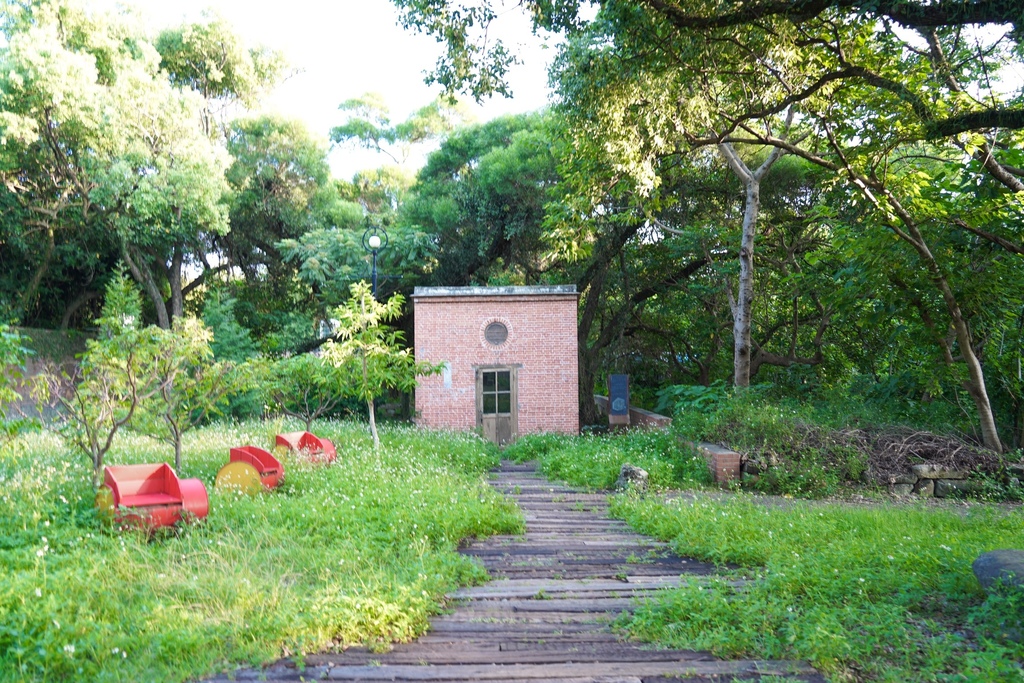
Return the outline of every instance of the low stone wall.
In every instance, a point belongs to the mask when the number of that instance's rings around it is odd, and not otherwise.
[[[967,480],[968,472],[949,469],[940,465],[929,464],[925,463],[912,466],[911,471],[903,475],[889,477],[887,482],[890,493],[897,495],[907,495],[914,493],[923,497],[931,497],[944,498],[956,493],[969,493],[973,491],[974,483]]]

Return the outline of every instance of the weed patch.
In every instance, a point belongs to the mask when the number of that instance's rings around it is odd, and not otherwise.
[[[505,450],[505,457],[519,461],[537,460],[541,471],[549,478],[592,489],[611,489],[615,484],[623,464],[628,463],[646,470],[649,474],[649,485],[661,489],[691,487],[710,483],[711,479],[706,461],[666,430],[634,431],[602,435],[591,434],[580,436],[551,435],[528,435],[520,438]]]
[[[439,610],[444,592],[484,579],[483,569],[454,551],[459,539],[521,529],[518,511],[490,489],[480,474],[497,462],[496,450],[472,435],[421,432],[406,428],[384,429],[382,451],[375,455],[364,425],[322,423],[316,429],[338,445],[339,462],[327,468],[285,457],[286,478],[279,490],[251,497],[211,490],[211,514],[201,523],[150,536],[106,528],[95,517],[88,459],[70,453],[57,437],[26,435],[0,454],[0,671],[0,680],[84,680],[99,681],[182,680],[243,664],[258,664],[280,656],[361,642],[378,643],[410,639],[426,629],[428,615]],[[182,477],[198,476],[209,485],[232,445],[269,443],[275,432],[298,426],[254,422],[200,429],[185,438]],[[169,449],[128,433],[110,453],[110,465],[165,460]]]
[[[1019,511],[977,508],[964,512],[918,508],[867,508],[794,502],[782,507],[768,507],[740,498],[720,502],[702,498],[664,502],[619,496],[612,511],[640,531],[671,542],[677,553],[715,562],[739,564],[752,581],[738,590],[723,580],[700,584],[694,581],[642,605],[626,624],[632,636],[672,647],[708,649],[723,657],[804,658],[836,680],[923,681],[1022,681],[1024,648],[1011,627],[1022,620],[1021,600],[984,596],[973,575],[970,564],[980,552],[1014,545],[1024,536],[1024,515]]]

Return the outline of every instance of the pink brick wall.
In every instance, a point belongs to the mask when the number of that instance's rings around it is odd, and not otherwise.
[[[489,289],[463,295],[469,288],[418,288],[413,296],[415,358],[435,363],[449,362],[451,371],[442,375],[421,378],[415,397],[418,424],[426,427],[471,430],[476,428],[476,367],[500,365],[518,366],[518,434],[545,432],[575,433],[579,432],[577,345],[577,294],[564,288],[534,294],[522,293],[530,288]],[[508,338],[502,345],[493,346],[484,339],[484,328],[493,321],[501,321],[508,329]],[[453,295],[438,295],[443,291]]]

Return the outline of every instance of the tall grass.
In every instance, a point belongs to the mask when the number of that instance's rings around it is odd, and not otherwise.
[[[428,433],[402,428],[384,429],[382,452],[374,453],[364,426],[341,423],[318,423],[317,432],[335,441],[339,458],[333,466],[315,466],[285,456],[286,479],[279,490],[251,497],[212,490],[212,480],[233,445],[270,445],[274,432],[298,426],[255,422],[201,428],[186,438],[181,477],[200,477],[211,491],[211,512],[203,522],[150,536],[136,531],[120,531],[103,526],[94,513],[87,458],[71,453],[59,439],[45,435],[24,436],[0,456],[0,680],[79,680],[102,681],[179,680],[281,656],[362,642],[381,643],[412,638],[426,628],[428,615],[440,609],[445,591],[485,578],[482,569],[454,551],[461,538],[521,529],[521,520],[515,506],[493,493],[480,474],[498,461],[494,449],[472,435]],[[109,455],[108,465],[166,460],[167,449],[139,436],[125,435]]]
[[[623,464],[628,463],[648,471],[650,484],[653,488],[662,489],[699,486],[710,482],[711,478],[706,461],[667,430],[631,430],[605,435],[570,436],[549,434],[524,436],[505,449],[505,457],[520,461],[537,460],[541,471],[549,478],[562,481],[572,485],[598,489],[612,489]]]
[[[974,577],[970,565],[979,553],[1001,547],[1019,547],[1024,535],[1024,516],[1019,509],[975,507],[968,511],[930,509],[925,507],[869,508],[796,502],[771,508],[744,497],[717,501],[698,495],[694,499],[665,502],[618,497],[612,511],[640,531],[671,542],[678,553],[716,562],[739,564],[752,582],[738,590],[724,581],[686,585],[642,606],[626,625],[635,637],[673,647],[708,649],[723,657],[792,658],[808,659],[835,680],[1021,682],[1024,678],[1020,663],[1024,658],[1024,593],[1012,591],[986,598]]]

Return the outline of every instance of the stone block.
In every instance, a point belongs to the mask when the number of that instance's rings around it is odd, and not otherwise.
[[[923,497],[931,497],[934,495],[935,483],[935,479],[922,478],[914,485],[913,492]]]
[[[889,485],[889,491],[892,495],[901,496],[910,495],[913,491],[913,484],[894,483]]]
[[[954,470],[942,465],[927,463],[912,465],[911,469],[914,474],[920,478],[935,479],[966,479],[967,472]]]
[[[912,485],[916,483],[919,478],[916,474],[910,473],[906,473],[904,474],[899,474],[890,476],[886,479],[888,484]]]
[[[1000,549],[981,554],[972,564],[972,568],[979,582],[986,590],[990,589],[997,579],[1001,579],[1004,584],[1012,585],[1024,589],[1024,550],[1008,549]]]
[[[934,493],[935,497],[940,498],[945,498],[958,492],[963,493],[969,493],[975,489],[974,483],[964,479],[936,479]]]

